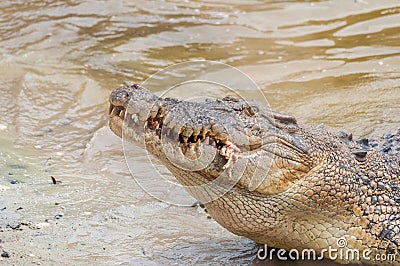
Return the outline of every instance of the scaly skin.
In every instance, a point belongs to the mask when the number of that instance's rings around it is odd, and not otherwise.
[[[374,258],[376,254],[396,254],[396,261],[387,263],[400,265],[400,186],[399,182],[400,172],[399,147],[400,134],[387,135],[380,140],[365,139],[353,141],[351,135],[345,133],[333,134],[320,127],[309,127],[298,123],[294,117],[273,112],[257,103],[249,103],[231,96],[218,100],[211,100],[200,103],[180,101],[168,98],[161,99],[138,85],[128,87],[121,87],[111,93],[110,100],[110,127],[113,132],[134,143],[144,143],[148,151],[162,162],[188,190],[195,197],[204,203],[211,216],[224,227],[234,233],[277,248],[304,250],[312,248],[319,252],[330,247],[337,248],[337,241],[342,238],[346,239],[348,248],[359,250],[360,254],[366,249],[370,250],[369,257]],[[366,259],[360,258],[365,263],[378,263]],[[195,166],[195,170],[187,169]],[[177,159],[171,163],[171,158]],[[345,262],[338,257],[339,262]]]

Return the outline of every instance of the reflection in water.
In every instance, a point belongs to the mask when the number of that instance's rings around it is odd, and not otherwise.
[[[303,122],[313,124],[325,123],[332,130],[346,129],[358,136],[372,135],[377,136],[398,127],[400,120],[400,91],[399,87],[400,49],[398,45],[400,26],[400,6],[398,1],[225,1],[118,1],[1,1],[0,6],[0,113],[1,168],[4,176],[0,180],[0,203],[7,206],[7,214],[0,221],[4,225],[21,218],[51,228],[32,239],[33,246],[39,248],[31,251],[48,263],[71,261],[87,264],[89,259],[108,264],[122,263],[165,264],[247,264],[254,260],[254,245],[251,241],[233,236],[207,218],[202,210],[172,207],[159,203],[140,190],[130,177],[122,159],[121,142],[106,129],[107,98],[110,91],[122,83],[141,82],[155,72],[171,64],[188,60],[208,59],[223,62],[237,67],[252,77],[263,90],[273,108],[282,112],[294,114]],[[64,182],[59,186],[49,186],[49,175],[53,175]],[[5,245],[24,240],[5,237]],[[19,255],[18,245],[10,246]],[[61,220],[53,217],[63,214]],[[23,209],[15,211],[21,205]]]

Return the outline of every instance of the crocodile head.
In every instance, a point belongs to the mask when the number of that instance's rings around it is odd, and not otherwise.
[[[256,103],[247,102],[243,100],[232,96],[228,96],[220,100],[207,100],[203,102],[190,102],[182,101],[172,98],[160,98],[138,85],[127,87],[122,87],[111,93],[110,100],[110,127],[115,134],[139,145],[144,144],[147,150],[163,162],[177,177],[183,184],[192,187],[202,185],[221,177],[219,185],[223,186],[227,184],[234,185],[228,179],[233,180],[234,184],[238,188],[265,194],[275,194],[285,191],[297,180],[306,175],[313,166],[312,157],[306,141],[299,135],[297,122],[294,117],[274,112]],[[207,202],[214,198],[202,197],[200,201]],[[211,187],[218,195],[221,191],[216,187]],[[202,196],[196,195],[197,199]]]
[[[137,84],[129,87],[121,87],[110,94],[110,127],[113,132],[128,141],[142,145],[165,165],[193,196],[203,202],[211,216],[219,223],[232,232],[271,246],[288,249],[295,248],[299,250],[311,248],[319,252],[328,247],[337,247],[337,241],[343,238],[348,242],[346,247],[361,250],[371,248],[372,254],[387,250],[397,253],[398,231],[390,231],[396,224],[394,217],[400,209],[397,202],[394,187],[398,186],[399,164],[398,159],[388,158],[379,152],[367,149],[352,141],[349,134],[334,135],[321,128],[308,127],[298,123],[294,117],[274,112],[262,105],[229,96],[219,100],[206,100],[202,102],[190,102],[158,97]],[[379,179],[385,177],[389,178],[383,184]],[[394,207],[383,207],[386,203]]]

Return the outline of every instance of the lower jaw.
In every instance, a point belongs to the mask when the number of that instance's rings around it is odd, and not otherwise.
[[[125,140],[134,144],[140,146],[143,144],[144,140],[144,131],[143,124],[140,128],[138,124],[134,128],[129,127],[127,123],[124,119],[119,116],[111,116],[109,119],[109,126],[112,132],[114,133],[125,141]]]
[[[121,139],[123,134],[122,129],[123,125],[123,121],[120,117],[116,116],[114,116],[109,118],[109,126],[112,131],[113,132],[118,136],[119,136]]]
[[[155,131],[149,131],[145,132],[143,127],[140,131],[139,127],[135,128],[130,128],[120,117],[110,117],[110,127],[113,132],[122,138],[122,140],[132,143],[136,146],[143,148],[150,154],[161,161],[174,175],[180,182],[182,184],[186,186],[202,186],[213,180],[226,170],[225,167],[229,161],[229,159],[220,154],[220,150],[210,145],[202,144],[215,153],[215,157],[206,165],[195,170],[192,169],[197,167],[191,160],[196,160],[196,158],[190,158],[181,150],[179,143],[167,138],[162,140]],[[184,163],[174,160],[173,154],[169,154],[169,157],[165,152],[170,149],[164,145],[170,145],[171,151],[173,148],[177,152],[181,152],[180,157],[184,159]],[[208,201],[202,194],[206,195],[211,191],[203,191],[197,189],[190,192],[193,196],[206,202]],[[208,189],[212,189],[214,194],[218,194],[218,191],[226,188],[216,186]]]

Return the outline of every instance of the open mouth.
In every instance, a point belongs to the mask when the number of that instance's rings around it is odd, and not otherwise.
[[[109,111],[109,113],[110,117],[114,117],[117,116],[121,118],[122,119],[124,119],[126,109],[122,106],[115,106],[112,104],[110,104]]]
[[[220,129],[224,127],[212,125],[194,127],[186,124],[183,126],[177,126],[176,121],[168,121],[167,114],[164,108],[153,106],[145,117],[140,111],[137,113],[133,113],[126,112],[126,108],[122,106],[117,106],[110,103],[109,114],[111,119],[116,117],[122,121],[121,126],[133,130],[138,134],[146,132],[152,132],[156,134],[160,140],[177,143],[181,149],[182,152],[185,156],[189,150],[194,151],[199,155],[201,146],[204,145],[209,145],[217,149],[220,155],[224,156],[228,161],[233,152],[240,152],[240,147],[236,147],[229,139],[226,133],[221,130],[214,130],[218,127]],[[147,117],[147,119],[140,119]],[[244,150],[250,150],[248,148]]]

